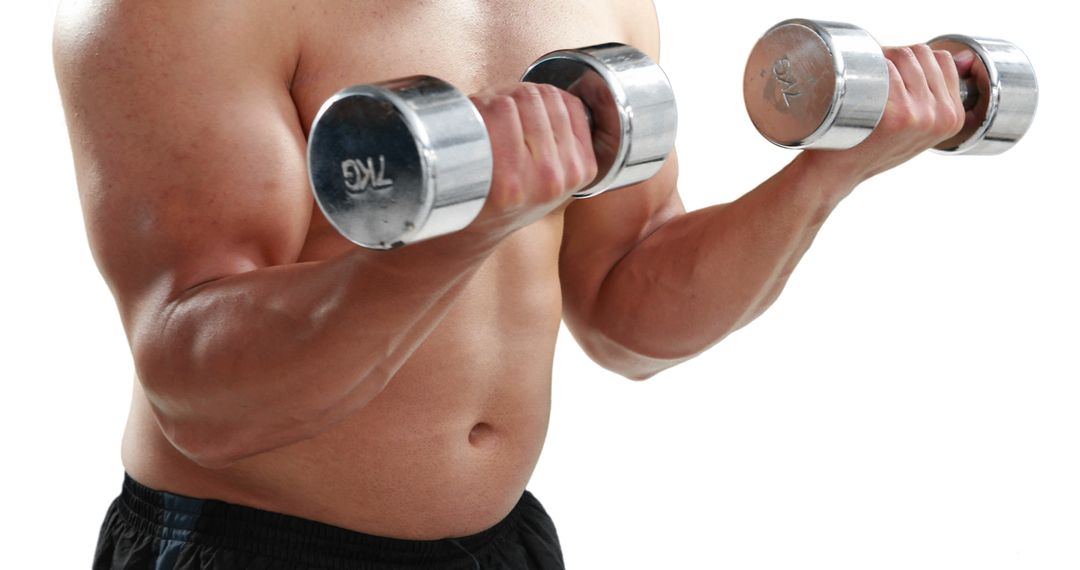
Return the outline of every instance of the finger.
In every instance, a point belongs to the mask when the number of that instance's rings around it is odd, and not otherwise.
[[[592,143],[592,126],[589,119],[589,111],[582,100],[578,97],[568,92],[560,90],[559,92],[568,111],[572,132],[575,139],[582,145],[587,148],[591,147]]]
[[[499,97],[507,97],[511,95],[518,84],[514,84],[504,85],[486,88],[471,95],[468,97],[475,103],[484,104],[490,106],[495,99]]]
[[[962,49],[952,54],[955,66],[960,76],[965,77],[969,75],[977,57],[975,53],[969,49]]]
[[[889,90],[890,93],[903,93],[907,91],[907,88],[904,82],[904,80],[895,63],[891,60],[887,59],[886,61],[888,70],[890,83]]]
[[[515,152],[527,152],[524,134],[516,101],[507,94],[498,94],[491,92],[484,92],[469,96],[483,119],[494,149],[504,149]]]
[[[969,68],[967,74],[961,73],[961,76],[966,77],[974,77],[978,84],[984,86],[990,84],[988,68],[981,58],[976,57]]]
[[[525,144],[529,149],[534,159],[550,158],[556,155],[555,139],[547,109],[537,84],[521,83],[513,92],[512,96],[516,103],[521,121]]]
[[[924,74],[929,91],[938,99],[945,100],[951,100],[954,94],[958,94],[958,81],[955,89],[951,90],[947,84],[941,62],[931,49],[925,43],[910,47]],[[947,61],[946,69],[954,69],[955,65]]]
[[[611,88],[605,80],[596,74],[585,74],[571,85],[567,90],[587,103],[592,114],[591,121],[592,138],[614,138],[621,129],[621,123],[618,110],[618,106]]]
[[[540,85],[540,91],[548,111],[558,151],[564,171],[567,177],[567,183],[576,190],[587,178],[591,179],[592,167],[591,144],[586,147],[574,132],[573,121],[564,93],[569,97],[573,96],[551,85]]]
[[[933,56],[937,61],[949,98],[957,104],[961,104],[960,99],[959,87],[960,81],[958,67],[950,52],[943,50],[933,50]]]
[[[573,122],[570,109],[567,104],[567,100],[564,96],[564,91],[551,85],[539,85],[541,94],[548,112],[558,152],[563,159],[565,164],[577,163],[582,150],[581,142],[574,131]]]
[[[537,86],[546,109],[556,145],[561,148],[565,145],[571,145],[574,141],[574,134],[571,121],[570,113],[561,94],[559,89],[551,85],[539,84]]]
[[[908,93],[917,96],[927,96],[930,92],[925,75],[913,51],[907,47],[886,47],[884,53],[889,60],[893,62],[903,80],[904,85]]]
[[[590,124],[589,111],[582,100],[569,92],[559,90],[563,105],[567,108],[572,139],[562,147],[569,156],[567,164],[575,165],[573,172],[577,179],[575,190],[579,189],[596,177],[597,167],[596,149],[592,137],[593,125]]]
[[[980,91],[980,95],[975,103],[974,108],[969,111],[966,125],[970,126],[978,123],[987,117],[991,97],[982,96],[989,94],[982,91],[991,86],[988,69],[981,58],[976,56],[969,69],[969,74],[967,77],[971,79],[976,87]]]

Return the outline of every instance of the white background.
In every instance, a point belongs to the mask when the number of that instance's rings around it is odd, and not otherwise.
[[[1073,21],[1037,2],[758,2],[747,5],[661,0],[663,62],[680,98],[681,191],[691,209],[734,199],[766,178],[794,155],[765,143],[752,128],[741,105],[741,68],[756,37],[778,20],[796,16],[847,21],[866,27],[885,44],[913,43],[949,31],[1003,37],[1022,45],[1040,72],[1041,97],[1037,120],[1025,140],[1006,155],[986,158],[927,155],[864,185],[834,213],[779,301],[765,316],[703,356],[642,384],[623,380],[590,363],[564,331],[556,354],[553,427],[531,486],[558,523],[569,568],[1059,569],[1080,567],[1080,341],[1078,185],[1075,174],[1076,93],[1080,92],[1072,53]],[[0,171],[3,175],[0,394],[3,461],[0,535],[6,568],[88,568],[102,516],[120,486],[119,441],[129,402],[132,365],[115,309],[88,251],[50,55],[52,2],[19,2],[0,8],[0,50],[5,60]]]

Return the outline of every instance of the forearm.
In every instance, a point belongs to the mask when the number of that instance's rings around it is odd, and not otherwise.
[[[314,436],[359,409],[376,396],[442,319],[467,281],[487,255],[483,250],[447,255],[446,243],[431,242],[391,252],[355,251],[324,261],[265,268],[224,278],[199,286],[167,303],[156,319],[138,328],[132,340],[138,372],[167,435],[180,450],[205,465],[224,465],[236,459]]]
[[[824,162],[819,154],[807,152],[749,193],[734,202],[692,212],[670,220],[634,248],[614,266],[603,283],[592,317],[592,330],[596,331],[593,350],[608,366],[630,377],[644,378],[702,352],[764,312],[780,294],[788,278],[833,209],[855,186],[859,178]]]

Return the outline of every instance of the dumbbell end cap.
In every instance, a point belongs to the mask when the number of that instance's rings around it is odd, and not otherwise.
[[[755,127],[767,140],[781,147],[794,149],[813,148],[845,149],[854,146],[869,136],[880,120],[888,97],[888,68],[879,45],[865,30],[849,24],[801,19],[790,19],[779,23],[768,30],[752,49],[744,74],[744,99],[747,111]]]
[[[492,166],[490,140],[479,113],[466,97],[444,81],[426,76],[416,76],[378,84],[354,86],[343,90],[328,99],[313,122],[308,147],[309,175],[316,202],[332,226],[353,243],[372,249],[391,249],[462,229],[478,215],[490,186]]]

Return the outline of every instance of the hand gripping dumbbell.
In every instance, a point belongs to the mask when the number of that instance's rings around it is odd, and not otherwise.
[[[316,201],[330,223],[348,239],[361,246],[376,249],[389,249],[461,230],[480,213],[492,181],[492,151],[488,133],[479,112],[465,95],[443,80],[428,76],[415,76],[387,82],[346,88],[327,99],[316,117],[308,141],[309,174]],[[525,73],[521,81],[552,84],[580,97],[588,109],[596,143],[598,176],[574,197],[583,198],[646,180],[658,172],[673,147],[677,120],[673,91],[663,71],[646,54],[622,44],[605,44],[586,48],[552,52],[538,59]]]
[[[889,79],[887,64],[880,46],[866,31],[849,24],[798,19],[783,21],[766,32],[753,48],[744,74],[744,97],[748,113],[759,132],[774,144],[788,148],[843,149],[853,147],[869,136],[882,117],[888,99]],[[970,78],[961,78],[961,96],[965,109],[975,114],[960,133],[934,147],[943,153],[998,154],[1012,147],[1029,129],[1037,107],[1038,87],[1032,64],[1019,48],[1003,40],[947,34],[927,42],[931,48],[957,53],[969,49],[977,55]]]

